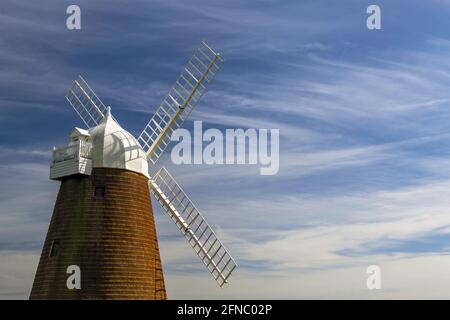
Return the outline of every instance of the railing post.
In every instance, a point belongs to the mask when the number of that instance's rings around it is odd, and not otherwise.
[[[55,163],[56,151],[56,146],[53,146],[52,155],[52,163]]]

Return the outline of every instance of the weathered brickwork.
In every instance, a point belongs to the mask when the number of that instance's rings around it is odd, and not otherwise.
[[[166,294],[154,220],[146,177],[137,173],[121,169],[95,168],[90,176],[75,175],[66,178],[62,181],[30,296],[30,299],[166,299]],[[78,265],[81,270],[81,290],[69,290],[65,284],[69,276],[66,272],[68,265]],[[59,244],[56,255],[49,256],[53,241]]]

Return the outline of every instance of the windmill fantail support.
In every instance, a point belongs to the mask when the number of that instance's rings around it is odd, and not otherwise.
[[[61,183],[29,299],[167,299],[150,194],[154,196],[165,212],[176,225],[220,286],[226,284],[237,264],[194,204],[165,167],[161,167],[154,175],[149,175],[149,165],[155,165],[168,145],[173,131],[181,127],[221,67],[223,60],[203,41],[193,55],[153,116],[137,138],[123,128],[112,115],[110,107],[106,107],[81,76],[76,79],[65,98],[87,126],[86,130],[77,127],[69,134],[69,144],[54,148],[49,177]],[[78,266],[82,275],[80,288],[72,289],[67,284],[69,266]]]

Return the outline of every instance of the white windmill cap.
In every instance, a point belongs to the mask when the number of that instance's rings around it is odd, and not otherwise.
[[[134,137],[120,126],[111,114],[111,108],[108,106],[106,114],[99,125],[90,129],[91,140],[93,145],[92,154],[92,168],[98,167],[119,168],[137,172],[149,177],[148,170],[148,164],[145,153]]]

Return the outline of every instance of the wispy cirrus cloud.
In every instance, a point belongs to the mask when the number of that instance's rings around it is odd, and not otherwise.
[[[234,254],[241,266],[228,289],[218,290],[176,228],[157,210],[158,231],[169,296],[175,298],[343,298],[442,297],[450,293],[444,281],[450,261],[444,243],[449,231],[448,206],[450,144],[448,138],[450,66],[447,57],[450,52],[449,35],[426,26],[408,31],[408,44],[402,41],[401,22],[387,14],[382,34],[367,33],[364,27],[365,6],[361,2],[349,1],[332,4],[323,1],[283,3],[264,1],[257,5],[236,1],[217,3],[202,1],[192,3],[157,1],[136,1],[132,7],[115,0],[106,4],[81,1],[84,28],[77,34],[64,28],[65,3],[53,1],[34,3],[5,1],[0,18],[0,25],[4,31],[0,37],[0,122],[2,129],[0,169],[0,298],[27,297],[57,191],[58,183],[48,181],[48,162],[51,146],[63,143],[72,127],[81,123],[62,99],[73,79],[79,73],[83,74],[105,103],[112,105],[114,113],[124,127],[136,134],[140,131],[175,79],[189,55],[200,40],[207,39],[225,58],[225,66],[189,120],[204,120],[206,126],[280,129],[281,165],[279,175],[261,178],[257,166],[173,166],[167,154],[163,159]],[[379,263],[383,269],[383,290],[378,294],[365,289],[365,266]],[[413,0],[418,9],[410,9],[409,19],[445,10]],[[405,11],[391,2],[382,1],[382,7],[402,15]],[[425,269],[434,270],[428,277],[418,275]],[[435,292],[426,291],[431,284]]]

